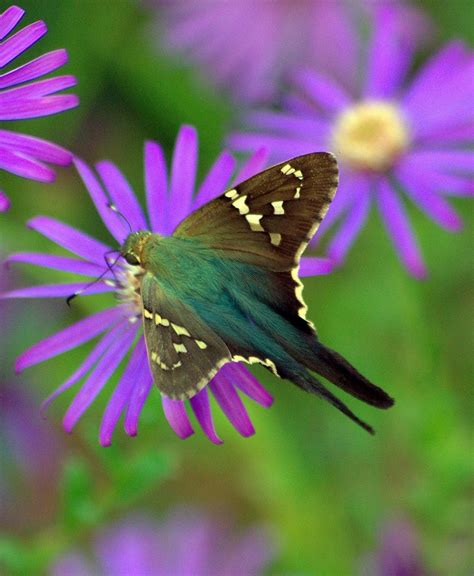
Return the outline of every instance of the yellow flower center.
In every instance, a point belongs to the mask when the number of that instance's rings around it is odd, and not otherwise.
[[[398,108],[389,102],[379,101],[366,101],[354,105],[340,114],[333,129],[331,141],[333,149],[340,159],[354,169],[373,171],[384,171],[390,168],[399,156],[409,145],[409,134],[407,126]]]

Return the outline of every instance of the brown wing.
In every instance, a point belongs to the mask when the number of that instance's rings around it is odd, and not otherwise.
[[[300,156],[269,168],[236,186],[194,212],[180,224],[174,232],[174,236],[198,238],[214,249],[225,251],[225,257],[234,258],[275,271],[289,271],[299,264],[299,258],[324,217],[337,188],[338,178],[337,162],[332,154],[322,152]]]

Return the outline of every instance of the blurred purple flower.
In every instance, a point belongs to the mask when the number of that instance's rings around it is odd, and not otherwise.
[[[78,100],[76,95],[55,93],[76,85],[76,79],[69,75],[61,76],[30,82],[46,75],[67,63],[67,53],[63,48],[45,54],[16,68],[0,74],[0,121],[20,120],[52,115],[77,106]],[[47,164],[66,165],[72,161],[72,155],[63,148],[38,138],[1,129],[0,134],[0,168],[25,178],[46,182],[54,181],[55,173]],[[46,34],[47,28],[44,22],[38,21],[33,23],[4,39],[13,30],[26,12],[17,6],[10,6],[0,16],[0,70],[10,64]],[[9,199],[0,189],[0,212],[9,208]]]
[[[53,497],[59,474],[62,448],[56,434],[41,418],[34,399],[25,386],[6,380],[3,375],[0,379],[0,443],[2,452],[0,471],[0,525],[12,528],[25,524],[31,529],[38,517],[44,518],[50,511],[50,499]]]
[[[121,257],[113,272],[107,271],[102,280],[87,288],[86,294],[114,292],[119,302],[112,307],[97,313],[34,345],[17,359],[16,367],[18,371],[53,357],[102,335],[100,340],[82,364],[61,387],[46,400],[45,404],[89,374],[65,415],[64,427],[69,432],[96,397],[122,361],[129,349],[134,348],[128,364],[106,408],[100,429],[100,444],[109,446],[114,428],[121,414],[125,411],[125,431],[132,436],[137,434],[138,418],[152,385],[141,328],[141,304],[137,299],[135,289],[137,281],[132,268]],[[210,199],[224,192],[234,171],[235,160],[226,150],[218,157],[194,195],[198,148],[197,135],[193,127],[185,126],[180,130],[175,146],[169,183],[162,149],[154,141],[145,144],[145,186],[149,221],[146,217],[126,179],[115,165],[105,160],[95,165],[103,186],[88,166],[78,159],[75,164],[104,223],[117,243],[122,244],[129,232],[124,220],[108,207],[111,201],[130,223],[133,231],[147,229],[168,236],[183,218]],[[189,401],[200,426],[213,443],[222,443],[215,431],[210,408],[208,388],[231,423],[244,436],[254,435],[254,429],[237,390],[242,392],[264,407],[271,406],[272,398],[253,375],[241,364],[231,363],[224,366],[203,390]],[[82,259],[34,253],[20,253],[10,256],[9,261],[23,262],[95,278],[104,271],[104,254],[111,251],[108,246],[60,222],[44,216],[38,216],[28,222],[30,227]],[[30,297],[65,297],[88,286],[89,280],[76,283],[45,285],[16,290],[6,293],[3,297],[21,298]],[[162,396],[164,413],[175,432],[182,438],[188,437],[193,431],[184,403]],[[300,271],[303,276],[330,273],[331,263],[326,259],[302,258]],[[243,180],[262,169],[266,160],[266,153],[260,149],[247,162],[236,176],[236,182]]]
[[[97,538],[94,548],[94,560],[90,561],[81,553],[73,552],[59,559],[51,568],[49,573],[53,576],[201,576],[256,576],[262,573],[272,560],[275,552],[268,536],[261,528],[252,528],[236,536],[232,532],[229,525],[201,513],[177,510],[165,522],[159,523],[142,518],[132,517],[107,530]]]
[[[267,1],[241,0],[237,2],[208,0],[189,0],[185,2],[171,2],[167,0],[147,0],[146,4],[157,9],[157,25],[154,34],[171,51],[185,54],[190,60],[199,64],[204,74],[211,77],[216,85],[229,91],[240,101],[253,102],[269,100],[274,97],[280,84],[295,67],[310,65],[321,71],[331,71],[343,84],[355,78],[359,48],[357,26],[362,26],[366,18],[384,0],[340,0],[336,1],[318,0],[275,0]],[[408,42],[417,42],[426,37],[429,26],[426,19],[418,10],[399,2],[401,6],[398,24]]]
[[[427,574],[420,553],[418,539],[412,526],[407,520],[398,520],[387,523],[381,534],[378,549],[363,561],[362,576],[424,576]]]
[[[332,77],[302,68],[293,74],[293,91],[287,98],[284,111],[258,111],[248,114],[246,121],[253,132],[236,132],[229,140],[235,150],[251,150],[263,145],[267,147],[275,160],[322,149],[334,151],[340,162],[341,174],[339,191],[319,231],[317,239],[339,220],[341,224],[328,246],[328,256],[336,262],[342,262],[365,222],[371,205],[375,202],[399,256],[410,273],[417,277],[425,276],[425,266],[405,211],[402,196],[407,196],[430,218],[445,229],[453,231],[461,229],[461,220],[446,200],[446,196],[469,196],[473,190],[472,174],[474,166],[473,150],[467,146],[474,140],[473,106],[474,96],[474,54],[459,42],[450,43],[431,59],[409,83],[406,78],[413,54],[412,46],[404,41],[399,32],[400,15],[394,5],[377,10],[365,64],[353,69],[366,72],[355,79],[350,91]],[[347,51],[343,39],[338,39],[339,57],[347,65],[353,54]]]

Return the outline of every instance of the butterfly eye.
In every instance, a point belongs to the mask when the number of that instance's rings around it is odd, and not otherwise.
[[[124,257],[128,264],[132,265],[133,266],[137,266],[141,263],[140,262],[138,258],[135,254],[131,252],[128,252],[124,254]]]

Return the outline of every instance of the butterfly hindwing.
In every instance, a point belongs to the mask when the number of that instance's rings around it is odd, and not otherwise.
[[[143,304],[143,324],[149,362],[154,382],[163,394],[175,400],[184,400],[192,397],[201,390],[225,363],[232,360],[231,355],[224,342],[188,306],[168,294],[160,285],[152,273],[148,272],[143,276],[141,284],[141,293]]]
[[[274,166],[239,184],[194,212],[180,224],[174,232],[174,236],[195,237],[215,249],[225,251],[226,256],[279,272],[292,270],[299,262],[300,256],[322,220],[335,193],[338,181],[337,161],[331,154],[322,152],[304,155]]]

